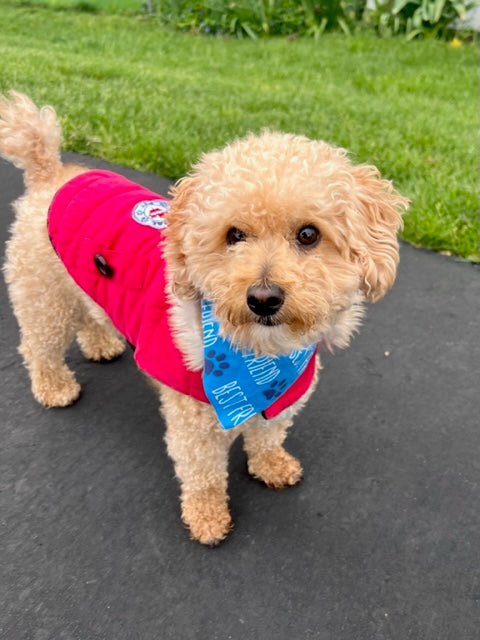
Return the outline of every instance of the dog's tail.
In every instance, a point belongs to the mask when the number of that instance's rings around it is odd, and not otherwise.
[[[24,169],[24,177],[26,185],[35,184],[50,180],[54,177],[62,166],[60,154],[60,148],[62,137],[61,125],[53,108],[46,106],[40,109],[25,95],[15,91],[10,91],[11,100],[0,94],[0,154],[19,168]]]

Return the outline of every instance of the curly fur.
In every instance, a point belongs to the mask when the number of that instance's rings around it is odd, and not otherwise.
[[[398,261],[397,233],[407,202],[373,166],[353,165],[343,149],[298,136],[266,131],[234,142],[224,149],[205,154],[188,175],[173,188],[166,247],[168,291],[172,305],[171,321],[178,345],[191,369],[201,369],[203,360],[199,299],[210,298],[224,334],[240,347],[253,348],[257,354],[283,354],[316,341],[345,348],[362,317],[363,300],[377,301],[393,285]],[[63,166],[60,159],[61,126],[52,107],[37,108],[28,97],[12,91],[11,98],[0,98],[0,153],[24,170],[26,193],[15,204],[16,215],[7,249],[5,272],[11,302],[20,327],[20,350],[30,374],[33,394],[45,407],[64,406],[76,401],[81,389],[64,360],[64,352],[75,337],[86,357],[93,360],[116,358],[125,346],[103,312],[73,283],[54,253],[47,236],[45,221],[51,198],[63,183],[87,169],[74,165]],[[266,426],[259,414],[231,432],[219,430],[213,408],[151,380],[159,392],[167,427],[166,444],[180,482],[182,518],[194,539],[211,546],[219,543],[231,529],[227,491],[227,460],[230,443],[242,433],[250,474],[276,489],[295,484],[303,477],[300,463],[282,448],[288,427],[313,390]],[[272,324],[261,323],[247,305],[247,291],[253,286],[267,286],[273,282],[282,289],[286,297]],[[296,239],[300,228],[313,224],[321,233],[321,241],[313,248],[300,247]],[[245,240],[230,246],[226,241],[227,232],[234,226],[245,234]]]

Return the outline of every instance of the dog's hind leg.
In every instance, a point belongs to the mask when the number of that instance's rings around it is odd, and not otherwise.
[[[271,488],[279,489],[299,483],[302,478],[302,468],[299,461],[285,450],[282,445],[286,437],[287,430],[291,423],[290,419],[279,419],[269,425],[251,426],[244,431],[244,446],[248,459],[248,471],[255,478],[262,481]]]
[[[119,335],[111,323],[103,312],[93,313],[86,310],[83,323],[76,336],[77,342],[83,354],[88,360],[97,362],[104,360],[111,360],[121,355],[125,349],[125,342]],[[98,320],[96,316],[100,313],[102,317]]]
[[[38,350],[37,345],[29,340],[22,340],[19,350],[23,356],[25,365],[30,373],[32,392],[36,400],[45,407],[62,407],[70,405],[77,400],[80,394],[80,386],[76,380],[74,374],[65,363],[63,357],[58,357],[57,346],[54,347],[55,354],[43,348]]]
[[[66,350],[73,340],[82,319],[82,308],[76,285],[69,279],[63,267],[58,261],[52,249],[46,233],[46,227],[38,211],[25,200],[14,225],[12,237],[7,245],[7,259],[4,269],[10,300],[20,328],[21,343],[19,349],[30,375],[33,395],[45,407],[57,407],[69,405],[78,398],[81,389],[73,374],[65,364],[64,357]],[[48,206],[49,198],[45,197],[38,206],[44,211]]]
[[[39,403],[47,407],[60,407],[70,405],[80,396],[80,386],[76,380],[74,374],[65,363],[64,355],[75,335],[75,323],[78,316],[78,311],[75,304],[61,304],[57,301],[50,305],[43,305],[35,314],[35,303],[30,303],[28,310],[24,304],[15,304],[15,295],[11,295],[12,301],[15,313],[20,326],[21,340],[19,350],[23,357],[25,365],[30,375],[33,395]]]

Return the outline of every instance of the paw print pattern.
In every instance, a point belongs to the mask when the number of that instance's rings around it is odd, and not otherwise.
[[[285,379],[279,381],[276,380],[270,384],[270,387],[262,392],[267,400],[275,400],[279,398],[284,392],[286,390],[287,382]]]
[[[204,369],[206,374],[212,374],[215,376],[219,377],[223,375],[224,371],[230,367],[230,364],[226,360],[226,354],[222,353],[217,354],[215,350],[209,350],[206,355]]]

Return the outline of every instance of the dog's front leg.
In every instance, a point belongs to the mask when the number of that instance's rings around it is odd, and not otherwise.
[[[227,482],[228,478],[228,451],[237,434],[220,429],[212,406],[197,401],[160,384],[162,409],[166,422],[167,429],[165,438],[168,452],[174,463],[175,472],[181,483],[181,502],[182,520],[189,529],[192,539],[214,547],[227,536],[232,525],[228,507]]]
[[[247,427],[244,433],[244,448],[248,458],[248,471],[255,478],[262,481],[269,487],[279,489],[296,484],[302,480],[302,468],[299,461],[285,450],[282,446],[287,434],[287,430],[293,420],[281,417],[269,424],[262,419],[262,424]]]

